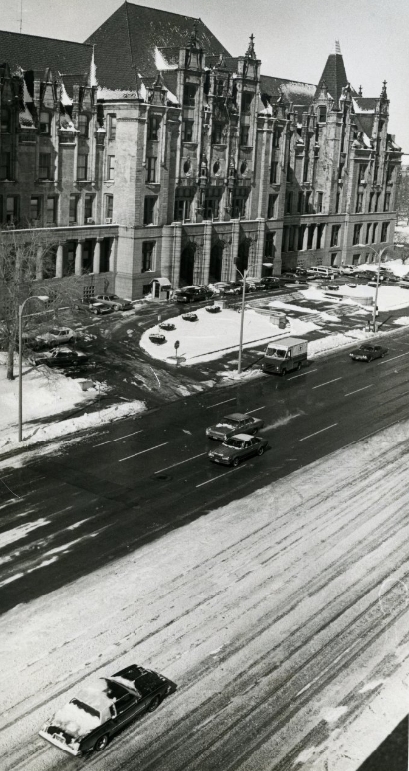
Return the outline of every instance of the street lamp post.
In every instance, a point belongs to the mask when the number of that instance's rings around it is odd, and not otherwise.
[[[243,273],[236,267],[237,272],[242,276],[243,281],[242,302],[241,307],[240,330],[239,348],[238,369],[238,374],[241,374],[242,368],[242,360],[243,338],[244,321],[245,303],[246,279],[248,272],[246,268]]]
[[[374,333],[376,330],[376,317],[378,296],[380,277],[380,273],[381,261],[383,254],[391,247],[389,246],[385,247],[378,252],[375,248],[369,245],[359,244],[357,246],[364,247],[371,250],[377,257],[378,259],[377,265],[376,284],[374,300],[373,309],[372,326]]]
[[[30,296],[19,305],[18,312],[18,316],[19,324],[18,328],[19,336],[19,379],[18,402],[18,441],[22,442],[22,346],[22,323],[24,306],[29,300],[36,299],[42,302],[47,302],[49,298],[48,296]]]

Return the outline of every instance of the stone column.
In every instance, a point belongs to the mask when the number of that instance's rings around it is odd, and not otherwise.
[[[318,249],[317,248],[318,231],[319,225],[316,225],[312,227],[314,227],[314,231],[312,245],[312,249],[314,250]]]
[[[43,252],[42,248],[38,248],[36,254],[36,279],[38,280],[42,280],[43,278]]]
[[[302,251],[307,251],[308,247],[309,225],[308,227],[308,224],[305,228],[303,236],[303,240]]]
[[[173,247],[172,281],[172,285],[173,289],[179,288],[180,266],[181,255],[182,239],[182,223],[175,223],[172,227],[174,228]]]
[[[83,241],[78,241],[77,243],[75,257],[75,275],[80,277],[83,273]]]
[[[212,228],[213,230],[212,222],[206,221],[204,225],[203,245],[202,260],[201,283],[207,285],[209,281],[210,261],[211,257],[212,235]]]
[[[63,244],[59,244],[57,249],[56,260],[56,278],[62,278],[63,276]]]
[[[264,259],[265,235],[265,218],[258,218],[257,233],[257,243],[255,260],[254,271],[254,277],[261,277],[262,273],[262,266]]]
[[[115,272],[115,261],[118,242],[118,237],[116,237],[111,239],[110,251],[109,256],[109,271],[111,272]]]
[[[232,236],[231,251],[230,276],[230,280],[235,281],[236,279],[236,261],[238,256],[238,252],[240,235],[240,221],[232,220]]]
[[[101,246],[101,242],[102,240],[101,238],[97,238],[94,245],[93,258],[93,273],[95,274],[99,274],[100,272]]]

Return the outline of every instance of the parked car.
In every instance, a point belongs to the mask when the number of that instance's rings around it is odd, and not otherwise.
[[[224,295],[240,295],[242,292],[242,285],[238,282],[228,282],[223,292]]]
[[[308,275],[309,278],[314,276],[318,278],[334,279],[336,274],[338,271],[334,267],[322,266],[314,266],[307,269]]]
[[[241,433],[227,439],[218,449],[209,451],[208,456],[211,461],[215,463],[237,467],[240,461],[255,455],[261,456],[264,452],[268,445],[267,439],[255,437],[245,433]]]
[[[81,304],[76,304],[76,309],[79,310],[82,308],[87,310],[94,315],[104,315],[112,313],[115,309],[111,306],[104,302],[97,300],[93,297],[82,298]]]
[[[276,289],[280,287],[280,278],[276,276],[267,276],[262,279],[266,290]]]
[[[290,272],[284,272],[283,274],[282,272],[280,279],[281,279],[281,283],[288,283],[286,284],[298,283],[300,282],[300,278],[296,273]]]
[[[88,355],[80,351],[75,350],[68,346],[61,346],[50,351],[45,351],[41,353],[33,354],[32,360],[35,366],[42,364],[45,364],[50,367],[62,367],[74,365],[82,365],[88,361]]]
[[[308,271],[306,268],[298,267],[295,270],[295,274],[299,277],[303,277],[303,278],[308,276]]]
[[[54,327],[47,331],[35,336],[34,343],[39,346],[50,347],[59,345],[63,343],[66,343],[75,339],[75,332],[71,328],[65,327],[58,328]]]
[[[161,323],[160,322],[159,327],[160,329],[168,331],[172,331],[176,329],[176,327],[174,323],[169,321],[165,321]]]
[[[192,313],[187,313],[182,315],[182,319],[192,322],[198,321],[198,317],[196,313],[190,312]]]
[[[349,275],[353,275],[356,271],[356,269],[354,265],[350,265],[346,264],[347,265],[341,265],[339,269],[339,273],[342,274]]]
[[[409,275],[402,277],[399,281],[399,285],[402,289],[403,288],[409,289]]]
[[[264,421],[258,418],[255,418],[248,414],[244,413],[234,413],[225,417],[218,423],[206,429],[206,436],[211,439],[224,441],[234,435],[243,432],[250,434],[255,434],[258,430],[264,426]]]
[[[144,712],[153,712],[165,698],[177,690],[176,684],[163,675],[136,665],[132,665],[110,677],[102,678],[78,691],[78,695],[54,714],[44,725],[39,733],[41,737],[60,749],[77,756],[93,751],[103,751],[112,737]]]
[[[98,302],[102,302],[110,306],[112,306],[113,310],[129,310],[133,308],[133,305],[131,301],[120,297],[114,294],[104,294],[100,295],[96,295],[95,298]]]
[[[382,358],[388,353],[388,349],[378,345],[363,344],[352,351],[349,355],[351,359],[355,361],[359,361],[359,360],[368,362],[378,358]]]
[[[215,314],[221,312],[222,308],[220,307],[221,306],[216,304],[211,306],[206,306],[205,309],[208,312],[212,314]]]
[[[182,303],[186,303],[199,302],[207,300],[213,296],[213,292],[208,288],[204,286],[187,286],[183,288],[176,290],[174,295],[176,302]]]

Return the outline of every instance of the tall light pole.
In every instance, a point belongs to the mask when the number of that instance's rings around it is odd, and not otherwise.
[[[248,272],[246,268],[242,274],[236,265],[236,270],[242,277],[243,281],[242,302],[241,307],[240,330],[239,349],[238,368],[237,372],[241,375],[242,367],[242,360],[243,338],[244,319],[245,305],[245,297],[246,283],[246,279]]]
[[[378,259],[377,264],[376,285],[373,308],[372,326],[374,333],[376,330],[376,317],[378,296],[380,277],[380,273],[381,261],[383,254],[390,248],[390,245],[386,246],[378,252],[373,246],[361,244],[358,244],[359,247],[363,247],[372,251],[376,255]]]
[[[47,302],[49,298],[48,296],[30,296],[19,305],[18,312],[19,328],[19,380],[18,403],[18,441],[22,442],[22,346],[22,323],[24,306],[29,300],[36,299],[42,302]]]

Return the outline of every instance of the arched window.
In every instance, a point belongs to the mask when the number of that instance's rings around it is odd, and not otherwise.
[[[10,133],[11,129],[11,112],[9,106],[1,106],[1,133]]]

